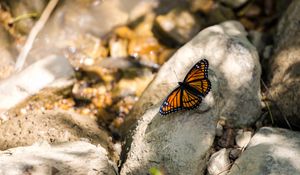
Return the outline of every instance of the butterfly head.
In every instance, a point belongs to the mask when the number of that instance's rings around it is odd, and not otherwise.
[[[181,86],[185,83],[182,82],[178,82],[179,86]]]

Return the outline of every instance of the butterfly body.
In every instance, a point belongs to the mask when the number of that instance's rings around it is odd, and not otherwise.
[[[164,115],[181,110],[190,110],[195,108],[199,106],[202,100],[209,92],[211,88],[211,84],[208,78],[208,62],[206,59],[202,59],[196,64],[193,67],[187,74],[183,81],[184,82],[178,82],[179,86],[174,89],[167,97],[164,101],[160,108],[160,114]]]
[[[181,90],[186,90],[192,93],[196,96],[200,97],[204,97],[204,95],[200,93],[199,92],[199,91],[191,86],[187,83],[183,82],[178,82],[179,86],[180,86]]]

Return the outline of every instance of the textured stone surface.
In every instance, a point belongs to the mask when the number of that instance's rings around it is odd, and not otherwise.
[[[256,49],[252,46],[246,38],[246,33],[241,24],[233,21],[229,21],[204,29],[193,39],[177,51],[169,61],[163,65],[157,76],[142,95],[138,103],[134,107],[133,112],[125,119],[125,123],[121,133],[123,133],[140,118],[145,111],[154,105],[160,104],[172,89],[176,87],[176,82],[181,81],[192,66],[202,58],[206,58],[209,62],[209,76],[212,83],[212,92],[221,99],[217,104],[220,111],[219,117],[225,118],[228,123],[236,125],[248,125],[254,122],[259,115],[261,110],[260,99],[260,80],[261,70]]]
[[[273,114],[279,125],[285,124],[287,127],[287,121],[293,126],[291,127],[300,129],[300,70],[300,33],[299,22],[300,18],[299,14],[300,8],[300,1],[293,1],[290,5],[285,14],[278,25],[278,29],[275,44],[275,52],[269,62],[270,66],[269,75],[269,81],[270,87],[267,95],[270,100],[270,104]]]
[[[132,175],[146,174],[152,166],[158,168],[163,167],[167,174],[200,174],[204,172],[209,154],[210,147],[212,146],[214,140],[215,130],[214,125],[216,114],[214,114],[215,110],[210,110],[201,114],[200,112],[178,112],[173,115],[162,118],[158,111],[158,106],[147,111],[139,122],[133,137],[133,141],[127,149],[131,149],[127,155],[127,159],[121,170],[121,175],[133,174]]]
[[[54,175],[52,174],[61,175],[71,174],[73,175],[91,174],[96,175],[105,174],[112,175],[117,174],[115,169],[115,165],[108,159],[106,150],[100,146],[96,146],[86,142],[74,142],[52,145],[50,145],[46,142],[39,142],[31,146],[14,148],[4,151],[0,151],[0,174],[19,175],[29,174],[34,175]]]
[[[145,174],[152,167],[162,167],[169,174],[199,174],[204,173],[215,135],[215,129],[218,117],[225,118],[227,122],[236,126],[252,124],[258,116],[260,112],[260,87],[259,83],[261,71],[256,50],[246,39],[246,34],[242,26],[238,22],[230,21],[216,26],[210,27],[202,31],[193,39],[177,51],[169,61],[163,65],[156,77],[146,90],[133,110],[125,124],[125,128],[132,125],[137,127],[128,135],[126,142],[123,160],[127,158],[121,169],[121,175],[130,174]],[[209,78],[212,83],[212,88],[210,92],[203,100],[199,108],[192,111],[182,111],[163,117],[159,114],[159,107],[164,99],[172,89],[176,87],[175,82],[181,81],[192,66],[202,58],[206,58],[210,62],[209,73]],[[136,125],[133,124],[140,118]]]
[[[55,143],[71,141],[76,141],[81,139],[85,139],[89,140],[95,144],[100,144],[106,149],[109,147],[108,136],[105,132],[100,129],[95,121],[87,117],[78,115],[74,113],[62,111],[48,111],[44,112],[40,112],[30,113],[26,115],[13,118],[5,122],[0,125],[0,150],[3,150],[15,147],[21,146],[25,146],[30,145],[38,141],[46,141],[50,143]]]
[[[299,132],[295,132],[288,130],[276,128],[264,127],[259,130],[253,137],[250,142],[247,148],[237,160],[233,165],[228,175],[239,175],[243,174],[252,175],[279,175],[283,174],[288,175],[293,175],[300,174],[300,136]]]

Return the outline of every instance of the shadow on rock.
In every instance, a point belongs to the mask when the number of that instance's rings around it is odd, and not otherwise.
[[[276,46],[275,53],[270,60],[269,64],[270,68],[268,78],[269,83],[270,87],[268,91],[267,97],[270,101],[270,107],[277,124],[281,126],[299,130],[300,128],[300,90],[300,55],[300,33],[299,24],[295,22],[300,20],[298,13],[300,9],[300,1],[294,1],[289,7],[285,14],[282,18],[278,26]]]

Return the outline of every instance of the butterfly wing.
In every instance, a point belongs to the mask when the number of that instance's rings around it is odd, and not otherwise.
[[[167,97],[164,101],[160,108],[160,114],[165,115],[166,115],[173,112],[184,109],[188,110],[193,109],[199,106],[202,100],[201,97],[203,97],[208,94],[211,88],[211,84],[208,78],[208,62],[206,59],[202,59],[196,64],[193,67],[188,73],[184,79],[183,83],[184,82],[187,86],[180,86],[174,89]]]
[[[188,73],[185,78],[184,81],[186,83],[191,87],[194,89],[203,97],[207,95],[211,88],[211,83],[209,79],[208,78],[208,68],[209,64],[207,60],[205,59],[203,59],[193,66],[193,67]]]
[[[199,106],[202,100],[201,101],[201,97],[199,97],[194,94],[186,89],[185,88],[182,92],[182,105],[184,109],[190,110],[195,108]]]
[[[211,89],[211,83],[209,79],[199,79],[192,82],[189,82],[188,85],[194,89],[196,89],[196,90],[199,94],[199,95],[203,97],[207,95]]]
[[[201,97],[199,97],[194,94],[186,89],[183,89],[183,88],[179,86],[169,94],[169,95],[164,101],[160,108],[160,114],[164,115],[184,109],[186,110],[190,110],[195,108],[199,106],[201,102]]]
[[[164,101],[160,108],[160,114],[165,115],[182,109],[182,91],[180,85],[179,87],[175,88],[168,96]]]
[[[199,79],[203,79],[208,78],[208,68],[209,64],[207,60],[205,59],[203,59],[201,60],[193,66],[193,68],[189,71],[184,79],[184,82],[188,82],[193,81]]]

